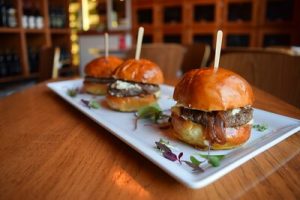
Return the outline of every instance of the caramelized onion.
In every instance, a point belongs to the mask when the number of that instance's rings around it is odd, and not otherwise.
[[[210,141],[208,142],[213,143],[215,142],[219,144],[225,144],[226,142],[225,132],[224,121],[221,113],[219,111],[217,114],[209,115],[208,114],[207,119],[206,134],[206,138]]]

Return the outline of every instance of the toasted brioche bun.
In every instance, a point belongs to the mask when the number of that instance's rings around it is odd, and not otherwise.
[[[208,141],[205,137],[206,128],[200,124],[195,123],[189,120],[186,120],[179,115],[178,108],[174,107],[172,110],[172,120],[171,122],[173,126],[174,132],[174,136],[188,144],[201,148],[208,148]],[[246,124],[236,128],[225,128],[225,132],[226,142],[225,144],[211,143],[211,149],[219,150],[224,149],[231,149],[239,146],[245,143],[249,139],[251,131],[251,124]]]
[[[206,69],[197,69],[187,72],[176,86],[173,97],[177,102],[185,107],[192,109],[200,110],[208,112],[211,111],[225,110],[232,109],[240,107],[244,107],[248,105],[252,105],[254,100],[253,92],[251,87],[247,81],[237,74],[228,70],[220,68],[215,72],[214,72],[213,68],[208,68]]]
[[[105,95],[107,92],[108,84],[95,83],[89,82],[84,82],[83,87],[84,88],[82,88],[84,92],[96,95]]]
[[[149,95],[141,97],[137,96],[131,97],[119,97],[113,96],[108,94],[106,97],[106,101],[110,108],[114,109],[115,110],[126,112],[131,112],[136,111],[141,108],[145,106],[149,105],[155,102],[156,102],[157,99],[156,99],[155,95]]]
[[[123,63],[123,60],[114,56],[109,56],[107,57],[100,57],[93,60],[86,65],[85,70],[85,74],[88,76],[90,76],[98,78],[108,78],[112,77],[112,75],[115,69],[122,63]]]
[[[114,74],[114,78],[123,80],[128,81],[138,82],[152,84],[162,84],[163,82],[163,74],[160,68],[154,63],[148,60],[144,59],[137,60],[135,59],[129,59],[122,64],[115,70]]]

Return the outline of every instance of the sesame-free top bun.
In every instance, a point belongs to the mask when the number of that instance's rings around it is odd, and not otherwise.
[[[114,74],[114,78],[123,80],[128,81],[138,82],[150,84],[162,84],[163,82],[163,74],[160,68],[154,63],[148,60],[144,59],[137,60],[135,59],[129,59],[122,64],[115,70]]]
[[[215,73],[213,68],[200,69],[197,69],[187,72],[176,86],[173,97],[177,102],[179,104],[192,109],[200,110],[208,112],[211,111],[216,111],[225,110],[242,107],[253,104],[254,98],[252,89],[248,82],[243,78],[237,74],[231,71],[221,68],[219,68]]]
[[[106,57],[100,57],[93,60],[88,63],[85,68],[85,72],[87,76],[89,76],[99,78],[108,78],[112,77],[112,75],[115,69],[122,63],[123,63],[123,60],[117,57],[113,56],[110,56]]]

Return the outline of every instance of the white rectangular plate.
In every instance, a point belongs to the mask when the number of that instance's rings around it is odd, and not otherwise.
[[[170,134],[170,130],[162,130],[152,126],[147,126],[149,121],[138,121],[138,128],[134,131],[134,113],[124,113],[111,110],[104,105],[105,97],[97,97],[86,94],[79,94],[73,98],[67,95],[67,90],[82,87],[82,79],[78,80],[74,80],[51,83],[47,86],[65,100],[112,133],[114,135],[150,160],[170,175],[180,182],[191,188],[200,188],[216,180],[235,168],[262,152],[300,130],[300,121],[295,119],[257,109],[254,110],[254,124],[267,124],[268,128],[265,132],[258,132],[254,129],[249,140],[244,146],[232,150],[211,151],[211,155],[226,155],[219,167],[212,167],[206,162],[201,166],[206,170],[202,173],[194,173],[190,167],[183,163],[173,162],[163,157],[161,153],[156,148],[155,142],[160,140],[160,138],[167,140],[172,144],[172,151],[178,155],[181,152],[183,152],[182,160],[189,160],[191,154],[201,161],[201,157],[196,154],[207,154],[207,152],[198,150],[175,139]],[[158,104],[164,109],[168,109],[176,103],[172,99],[173,91],[174,87],[163,85],[161,87],[162,94]],[[90,100],[96,100],[100,102],[101,107],[98,109],[90,109],[81,102],[81,99]]]

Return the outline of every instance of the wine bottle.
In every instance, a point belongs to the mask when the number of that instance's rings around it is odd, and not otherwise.
[[[12,55],[12,62],[13,74],[16,75],[21,73],[21,69],[20,62],[18,54],[14,51]]]
[[[54,8],[51,6],[49,10],[50,20],[50,26],[51,28],[55,28],[55,20],[54,22],[55,19]]]
[[[35,24],[35,20],[34,11],[32,6],[29,6],[30,9],[28,9],[28,28],[32,29],[36,28]]]
[[[28,16],[29,18],[28,13],[28,4],[26,4],[24,3],[23,11],[22,22],[22,27],[26,29],[28,28]]]
[[[35,22],[35,28],[40,29],[42,29],[44,27],[43,18],[41,14],[40,13],[39,8],[38,10],[38,6],[36,3],[35,14],[34,12]]]
[[[12,28],[17,26],[16,11],[16,10],[11,3],[7,5],[6,15],[7,15],[6,17],[7,23],[6,23],[8,27],[12,27]]]
[[[4,27],[8,24],[6,24],[7,22],[6,15],[7,17],[6,12],[6,5],[4,0],[0,0],[0,27]]]
[[[6,70],[5,60],[5,56],[3,52],[1,52],[0,55],[0,77],[5,77],[7,75]]]
[[[5,58],[6,72],[8,76],[11,75],[13,75],[12,70],[12,56],[11,51],[10,49],[6,49],[5,54]]]
[[[38,71],[39,57],[39,53],[38,48],[34,47],[29,47],[28,52],[28,58],[30,66],[30,70],[31,74],[32,72],[36,72]]]

